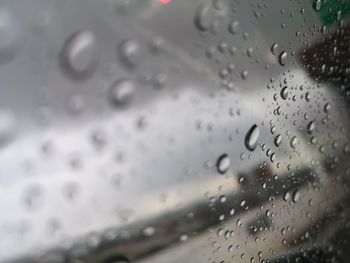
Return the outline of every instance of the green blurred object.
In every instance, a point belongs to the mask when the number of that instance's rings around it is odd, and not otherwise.
[[[346,19],[345,18],[350,16],[350,0],[321,0],[322,2],[321,7],[319,12],[318,10],[319,16],[323,24],[329,27],[334,25],[342,19]],[[313,5],[315,5],[315,1],[313,1]]]

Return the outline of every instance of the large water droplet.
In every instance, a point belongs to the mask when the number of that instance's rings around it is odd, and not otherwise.
[[[144,229],[143,230],[143,234],[148,237],[152,236],[154,235],[156,231],[155,227],[151,226],[149,226]]]
[[[115,105],[124,105],[130,101],[134,95],[135,87],[134,83],[129,80],[124,79],[116,81],[112,84],[109,90],[109,94],[111,102]]]
[[[247,52],[248,57],[252,57],[254,53],[254,49],[253,48],[249,48],[248,47]]]
[[[271,46],[271,50],[272,54],[277,55],[278,53],[277,54],[278,50],[278,45],[279,44],[275,43]]]
[[[200,31],[205,31],[209,30],[211,23],[211,9],[209,5],[207,4],[201,3],[203,4],[199,5],[196,11],[195,18],[195,20],[194,20],[196,28]]]
[[[298,141],[297,142],[297,137],[295,136],[293,137],[292,138],[290,142],[290,146],[293,148],[295,148]]]
[[[280,65],[284,66],[286,64],[288,56],[287,57],[287,53],[288,52],[284,51],[279,55],[279,61]]]
[[[287,191],[284,195],[283,197],[284,201],[290,201],[291,199],[291,193]]]
[[[328,103],[327,102],[324,106],[324,112],[327,113],[328,113],[331,108],[330,104]]]
[[[279,134],[275,137],[274,142],[277,147],[279,147],[282,141],[282,137],[281,134]]]
[[[249,74],[247,70],[243,70],[241,73],[241,76],[243,80],[246,80],[248,78],[248,74]]]
[[[226,154],[222,154],[218,159],[216,164],[217,170],[220,174],[223,174],[227,172],[230,166],[231,162],[229,156]]]
[[[119,57],[123,65],[128,68],[135,68],[140,62],[142,54],[141,49],[141,47],[138,41],[134,40],[128,40],[124,41],[119,45],[118,50]]]
[[[286,86],[282,88],[280,94],[282,98],[282,99],[286,100],[288,96],[289,91],[288,93],[288,87]]]
[[[320,12],[321,6],[321,0],[316,0],[313,5],[315,10],[318,12],[319,10]]]
[[[299,202],[300,196],[300,191],[299,193],[298,189],[295,189],[292,193],[292,200],[295,204],[298,200]]]
[[[233,21],[229,24],[228,29],[231,34],[237,34],[239,30],[239,22],[237,21]]]
[[[90,31],[82,31],[72,36],[68,41],[64,47],[62,53],[62,61],[66,70],[75,77],[83,77],[87,76],[91,74],[95,68],[97,63],[97,43],[96,38],[94,33]]]
[[[307,129],[310,134],[314,131],[316,126],[314,121],[312,121],[308,124]]]
[[[274,162],[276,158],[276,154],[274,153],[272,153],[270,157],[270,161],[273,162]]]
[[[251,151],[254,151],[256,148],[258,141],[260,132],[258,127],[255,123],[248,131],[245,137],[245,144],[247,149]]]

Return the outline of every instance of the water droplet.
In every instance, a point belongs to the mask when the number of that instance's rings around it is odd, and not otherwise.
[[[258,127],[255,123],[248,131],[245,137],[245,144],[247,149],[251,151],[254,151],[256,148],[258,141],[260,132]]]
[[[219,197],[219,201],[222,203],[225,203],[227,199],[225,195],[223,195]]]
[[[315,1],[313,7],[314,5],[314,8],[317,12],[320,11],[321,7],[321,0],[317,0]]]
[[[230,166],[231,162],[229,156],[226,154],[222,154],[218,159],[216,164],[217,170],[220,174],[223,174],[227,172]]]
[[[43,191],[40,185],[33,185],[26,189],[24,195],[24,203],[27,208],[32,209],[37,209],[42,205],[43,201]]]
[[[211,9],[209,5],[203,3],[199,5],[196,11],[195,18],[195,20],[194,20],[196,28],[200,31],[205,31],[209,30],[211,23]]]
[[[270,157],[270,161],[273,162],[275,161],[276,155],[275,153],[272,153]]]
[[[62,53],[62,61],[65,69],[71,74],[75,77],[84,77],[90,75],[94,70],[96,66],[97,62],[97,41],[94,33],[90,31],[83,31],[73,35],[68,41],[64,47]]]
[[[284,201],[290,201],[291,200],[291,196],[290,192],[287,191],[284,195],[283,197]]]
[[[151,226],[146,227],[143,231],[143,234],[148,237],[152,236],[154,235],[156,231],[155,227]]]
[[[308,124],[307,128],[309,133],[311,134],[315,129],[315,123],[316,122],[312,121]]]
[[[292,138],[290,142],[290,146],[293,148],[295,148],[296,145],[298,141],[297,142],[297,137],[296,136],[292,137]]]
[[[70,201],[75,201],[77,198],[79,191],[79,187],[76,183],[72,182],[68,183],[64,186],[63,192],[66,198]]]
[[[295,204],[298,200],[299,202],[300,196],[300,191],[299,193],[298,189],[295,189],[292,193],[292,200]]]
[[[228,29],[231,34],[237,34],[239,30],[239,22],[237,21],[233,21],[229,24]]]
[[[166,74],[161,72],[156,74],[155,74],[152,79],[154,88],[158,89],[162,89],[166,85],[167,79],[168,78]]]
[[[278,49],[278,45],[279,44],[275,43],[271,46],[271,50],[272,54],[277,55],[278,53],[277,54]]]
[[[277,147],[279,147],[282,141],[282,137],[281,134],[279,134],[275,137],[274,142]]]
[[[324,112],[327,113],[328,113],[331,108],[331,107],[329,103],[326,103],[324,107]]]
[[[183,233],[180,237],[180,242],[186,242],[188,239],[188,235],[184,234]]]
[[[152,38],[150,44],[150,51],[155,54],[157,54],[161,51],[164,44],[164,40],[161,36],[157,35],[153,37]]]
[[[107,140],[106,135],[103,131],[99,130],[96,130],[92,132],[90,136],[90,139],[94,147],[98,148],[96,149],[101,149],[106,144]]]
[[[241,73],[241,76],[243,80],[247,79],[248,75],[248,71],[247,70],[243,70]]]
[[[276,131],[276,126],[272,125],[274,126],[271,126],[271,132],[273,135]]]
[[[284,66],[286,64],[288,56],[287,57],[287,53],[288,52],[284,51],[280,53],[279,58],[279,62],[281,66]]]
[[[82,112],[84,108],[85,105],[83,97],[77,94],[75,94],[69,99],[68,104],[68,109],[70,113],[74,114],[78,114]]]
[[[123,105],[129,102],[132,98],[134,94],[135,88],[135,86],[133,82],[129,80],[124,79],[116,81],[112,84],[109,90],[109,95],[111,102],[115,105]]]
[[[134,40],[126,40],[121,43],[120,44],[118,48],[118,54],[121,61],[124,66],[128,68],[135,68],[140,62],[142,54],[140,45],[138,41]]]
[[[282,99],[286,100],[288,96],[289,92],[288,91],[288,87],[286,86],[282,88],[280,94],[282,98]]]
[[[249,48],[248,47],[247,52],[248,57],[252,57],[253,55],[254,49],[253,48]]]
[[[308,92],[306,92],[305,97],[306,101],[309,102],[310,102],[310,93]]]

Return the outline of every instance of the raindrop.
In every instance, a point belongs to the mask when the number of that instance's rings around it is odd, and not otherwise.
[[[248,57],[252,57],[253,55],[254,49],[253,48],[249,48],[248,47],[247,52]]]
[[[279,44],[275,43],[271,46],[271,50],[272,54],[277,55],[278,53],[277,54],[278,49],[277,51],[278,47],[278,45]]]
[[[196,28],[200,31],[205,31],[209,30],[211,23],[211,16],[210,11],[211,13],[210,7],[208,4],[204,4],[204,3],[200,5],[199,5],[196,12],[195,16],[195,20],[194,20]]]
[[[314,5],[314,8],[317,12],[320,11],[321,7],[321,0],[317,0],[315,1],[313,7]]]
[[[167,75],[164,73],[161,72],[156,74],[153,77],[153,85],[156,89],[160,89],[164,87],[166,85],[167,79]]]
[[[292,193],[292,200],[295,204],[298,200],[299,202],[300,196],[300,191],[299,193],[298,189],[295,189]]]
[[[97,61],[97,41],[94,33],[90,31],[81,31],[81,32],[74,34],[68,41],[65,45],[62,51],[62,62],[64,67],[72,76],[77,77],[85,77],[89,75],[93,72],[96,67]]]
[[[106,137],[105,133],[100,130],[96,130],[92,132],[90,136],[90,139],[94,147],[100,149],[105,145],[107,140]]]
[[[270,161],[273,162],[275,161],[276,155],[275,153],[272,153],[270,157]]]
[[[221,53],[225,53],[228,47],[228,46],[227,42],[221,41],[220,41],[218,45],[218,49]]]
[[[284,51],[280,53],[279,58],[279,62],[281,66],[284,66],[286,64],[287,60],[287,53],[288,52]]]
[[[228,29],[231,34],[237,34],[239,30],[239,22],[237,21],[233,21],[229,24]]]
[[[184,234],[183,233],[180,237],[180,242],[186,242],[188,239],[188,235]]]
[[[260,132],[258,127],[255,123],[248,131],[245,137],[245,145],[248,150],[253,151],[255,150],[258,142]]]
[[[34,187],[34,185],[26,189],[26,190],[24,194],[24,205],[30,209],[36,209],[40,207],[42,205],[43,201],[43,191],[41,187],[36,185]]]
[[[306,92],[305,97],[306,101],[309,102],[310,100],[310,93],[308,92]]]
[[[218,159],[216,164],[217,170],[220,174],[223,174],[227,172],[230,166],[231,162],[229,156],[226,154],[222,154]]]
[[[326,103],[324,107],[324,112],[327,113],[328,113],[331,108],[331,107],[329,103]]]
[[[123,65],[128,68],[134,68],[140,63],[141,57],[142,54],[140,45],[138,41],[134,40],[125,40],[119,45],[118,50],[119,57]]]
[[[290,192],[287,191],[284,195],[283,197],[284,201],[290,201],[291,200],[291,196]]]
[[[293,148],[295,148],[295,147],[297,143],[297,137],[295,136],[293,137],[292,138],[290,142],[290,146]]]
[[[79,190],[79,186],[75,183],[73,182],[69,182],[71,183],[67,183],[64,187],[63,192],[66,198],[70,201],[75,201],[77,198]]]
[[[315,130],[315,123],[316,122],[312,121],[308,124],[307,129],[310,134]]]
[[[247,70],[243,70],[241,73],[241,76],[243,80],[247,79],[248,75],[248,71]]]
[[[273,135],[276,131],[276,126],[271,126],[271,132]]]
[[[125,79],[124,79],[116,81],[112,84],[109,90],[109,95],[110,99],[114,106],[115,105],[124,105],[130,101],[134,95],[135,87],[134,83],[129,80]]]
[[[150,44],[150,51],[155,54],[157,54],[161,51],[164,44],[164,41],[162,37],[158,35],[157,35],[153,37],[152,38]]]
[[[223,195],[219,197],[219,201],[222,203],[225,203],[227,199],[225,195]]]
[[[274,142],[277,147],[279,147],[282,141],[282,137],[281,134],[279,134],[275,137]]]
[[[156,231],[155,227],[151,226],[146,227],[143,231],[143,234],[148,237],[152,236],[154,235]]]
[[[282,88],[280,94],[282,98],[282,99],[286,100],[288,96],[289,91],[288,93],[288,87],[286,86]]]

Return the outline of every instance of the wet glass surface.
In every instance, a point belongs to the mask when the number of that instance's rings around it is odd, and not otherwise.
[[[350,234],[349,193],[350,159],[349,81],[350,71],[350,2],[346,0],[291,1],[283,0],[38,0],[11,0],[0,3],[0,190],[0,262],[19,263],[117,263],[136,262],[140,263],[319,262],[348,263]]]

